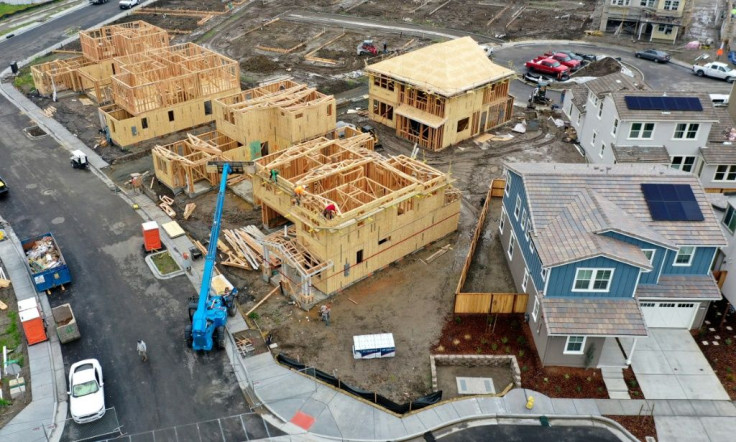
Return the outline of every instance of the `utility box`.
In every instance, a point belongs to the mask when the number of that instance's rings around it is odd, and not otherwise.
[[[143,237],[144,241],[144,249],[148,252],[160,250],[162,247],[161,243],[159,227],[156,221],[149,221],[142,224]]]
[[[81,337],[74,314],[69,303],[66,303],[52,309],[52,313],[56,327],[57,334],[61,343],[66,343],[80,338]]]
[[[19,315],[24,332],[29,346],[41,342],[48,340],[43,319],[41,315],[40,308],[35,297],[18,302]]]
[[[353,336],[354,344],[352,348],[354,359],[363,359],[395,357],[395,346],[392,332],[391,333]]]

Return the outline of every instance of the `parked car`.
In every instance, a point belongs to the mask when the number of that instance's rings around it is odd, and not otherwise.
[[[557,50],[553,52],[562,53],[567,55],[573,59],[580,61],[584,65],[590,62],[597,60],[597,56],[593,54],[585,54],[577,52],[564,50]]]
[[[553,53],[545,53],[544,56],[555,60],[568,67],[571,71],[575,71],[582,67],[582,60],[575,59],[564,53]]]
[[[526,72],[524,75],[524,79],[529,82],[533,83],[538,84],[542,83],[548,85],[554,83],[555,79],[552,77],[541,74],[539,74],[532,72]]]
[[[530,71],[538,72],[538,73],[550,75],[559,80],[565,80],[569,78],[569,68],[563,65],[557,60],[541,56],[540,56],[525,63],[525,67]]]
[[[104,386],[102,370],[100,365],[97,359],[85,359],[72,365],[69,372],[69,408],[72,419],[79,424],[91,422],[99,419],[103,417],[105,413]]]
[[[89,0],[89,3],[92,4],[103,4],[108,2],[110,0]]]
[[[129,9],[134,7],[135,6],[140,4],[140,0],[120,0],[119,5],[120,9]]]
[[[703,65],[696,64],[692,66],[693,71],[696,75],[701,77],[706,76],[708,77],[722,79],[730,83],[736,81],[736,70],[731,68],[729,65],[719,62],[711,62]]]
[[[10,192],[6,183],[3,179],[4,178],[0,177],[0,197],[2,197],[8,194]]]
[[[669,62],[671,57],[669,53],[663,51],[652,49],[648,49],[647,50],[637,51],[635,54],[636,58],[640,58],[654,61],[656,63],[665,63]]]

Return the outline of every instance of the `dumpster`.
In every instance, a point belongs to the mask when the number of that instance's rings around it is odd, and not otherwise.
[[[19,317],[29,346],[41,342],[46,341],[48,338],[46,333],[44,321],[37,300],[33,298],[22,300],[23,301],[18,301]]]
[[[27,259],[27,263],[37,291],[41,292],[45,291],[50,294],[50,290],[59,286],[64,289],[63,285],[71,282],[71,274],[59,247],[53,235],[49,232],[39,236],[22,240],[21,243]]]
[[[61,343],[66,343],[80,338],[81,337],[74,314],[69,303],[66,303],[52,309],[52,313],[56,327],[57,334]]]

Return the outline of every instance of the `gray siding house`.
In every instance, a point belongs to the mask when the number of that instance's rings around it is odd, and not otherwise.
[[[637,338],[646,337],[648,328],[659,327],[692,329],[700,326],[710,302],[722,298],[710,271],[717,249],[727,243],[702,187],[695,176],[665,166],[624,164],[616,165],[512,163],[506,165],[507,179],[499,225],[500,237],[517,289],[529,294],[527,314],[537,350],[543,365],[590,367],[621,356],[620,347],[627,341],[625,360],[630,364]]]

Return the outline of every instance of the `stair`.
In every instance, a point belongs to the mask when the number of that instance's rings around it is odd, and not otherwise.
[[[628,392],[628,388],[623,377],[623,369],[620,367],[601,367],[602,376],[610,398],[613,399],[631,399]]]

